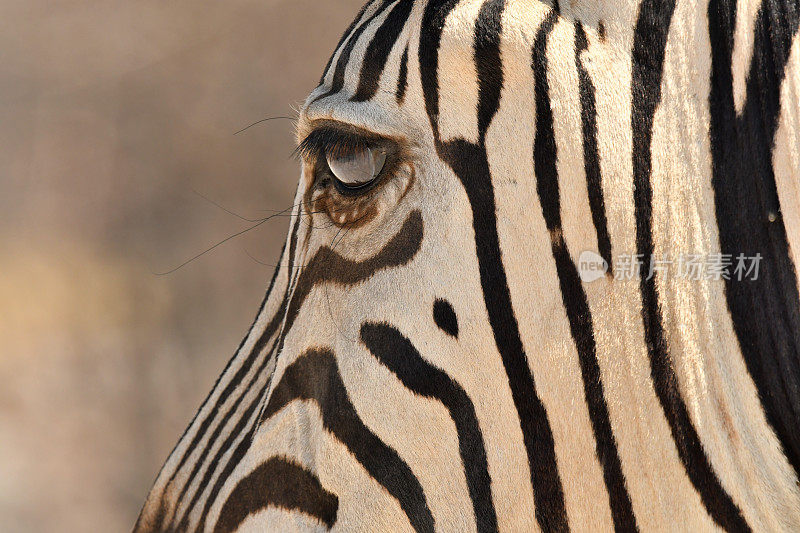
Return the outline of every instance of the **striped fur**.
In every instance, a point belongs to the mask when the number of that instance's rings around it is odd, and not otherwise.
[[[800,308],[796,268],[800,246],[800,8],[798,0],[582,0],[552,4],[526,0],[372,0],[347,30],[300,115],[299,140],[324,127],[394,147],[379,183],[357,197],[342,194],[318,174],[319,161],[306,156],[284,255],[254,325],[161,471],[136,525],[136,531],[238,530],[451,531],[687,530],[800,531]],[[644,270],[630,281],[606,277],[588,284],[579,277],[578,256],[593,249],[611,265],[620,254],[762,254],[758,281],[686,280]]]

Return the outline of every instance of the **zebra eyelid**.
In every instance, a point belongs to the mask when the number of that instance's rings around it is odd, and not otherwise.
[[[400,142],[390,137],[374,133],[370,131],[344,122],[329,120],[323,120],[312,123],[310,132],[298,145],[295,151],[296,154],[308,160],[321,157],[325,154],[340,155],[346,155],[361,150],[372,148],[381,148],[390,153],[399,151]]]

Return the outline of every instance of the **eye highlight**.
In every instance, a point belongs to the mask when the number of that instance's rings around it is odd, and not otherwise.
[[[381,148],[368,148],[341,155],[326,153],[326,160],[333,176],[344,187],[355,190],[368,186],[379,176],[385,164],[387,155],[385,150]]]

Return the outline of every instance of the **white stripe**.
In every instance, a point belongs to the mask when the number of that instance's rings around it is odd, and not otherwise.
[[[775,176],[781,208],[795,270],[800,273],[800,33],[798,33],[790,50],[790,55],[780,95],[781,109],[776,136],[773,157]]]
[[[737,7],[732,60],[734,103],[737,114],[742,112],[747,96],[746,92],[747,76],[749,72],[753,54],[755,22],[760,9],[761,0],[738,0]]]

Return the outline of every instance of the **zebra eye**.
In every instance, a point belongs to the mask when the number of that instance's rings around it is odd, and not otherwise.
[[[333,153],[326,153],[327,163],[338,185],[348,191],[355,191],[365,188],[374,182],[381,172],[385,164],[387,156],[386,150],[379,148],[364,148],[341,154]]]

